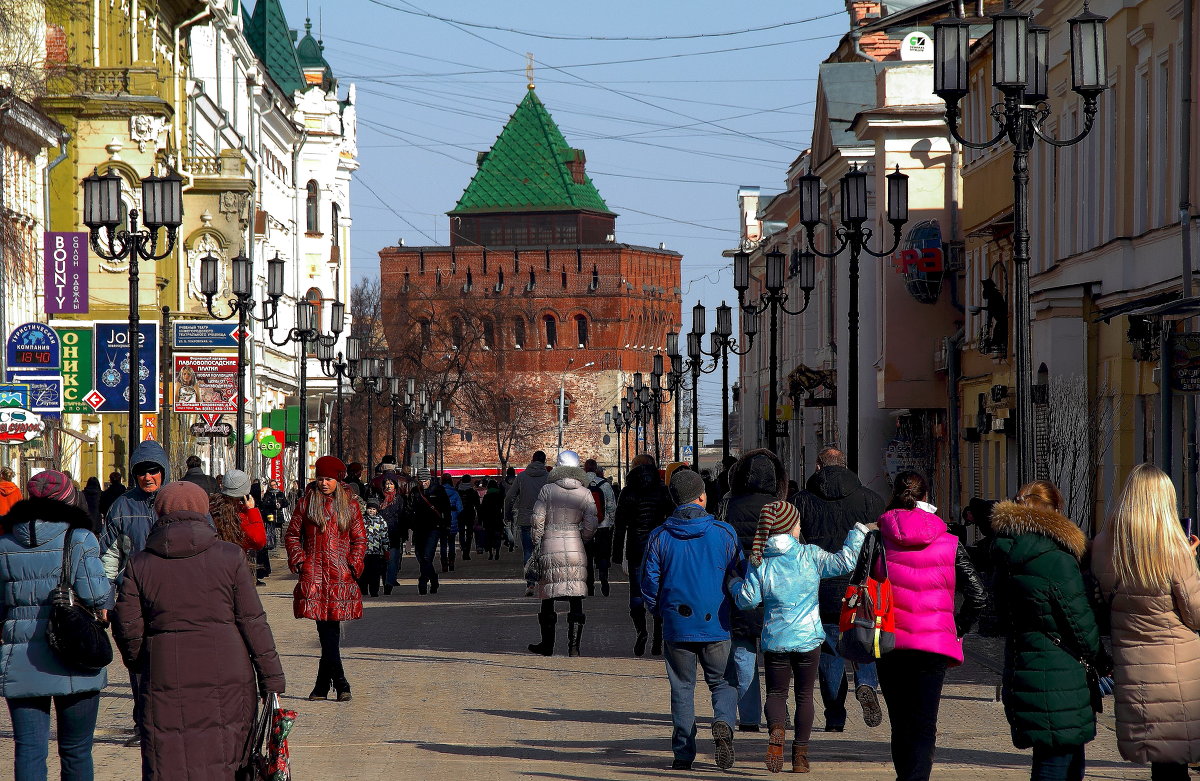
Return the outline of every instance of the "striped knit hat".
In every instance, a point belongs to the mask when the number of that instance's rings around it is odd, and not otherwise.
[[[752,565],[757,566],[761,564],[763,550],[768,538],[773,535],[789,533],[800,520],[799,512],[794,505],[787,501],[774,501],[765,505],[761,510],[749,558]]]
[[[41,498],[58,500],[70,504],[74,503],[76,489],[71,479],[61,472],[52,470],[44,470],[30,479],[27,486],[29,495],[34,498]]]

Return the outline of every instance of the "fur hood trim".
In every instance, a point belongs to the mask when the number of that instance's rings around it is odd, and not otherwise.
[[[1024,534],[1038,534],[1052,540],[1077,559],[1082,559],[1087,547],[1087,540],[1083,532],[1071,521],[1059,513],[1028,506],[1005,500],[995,506],[991,519],[992,527],[996,533],[1015,537]]]
[[[585,470],[580,467],[558,466],[553,469],[549,474],[547,481],[549,483],[555,483],[565,479],[574,479],[584,486],[588,485],[590,481]]]

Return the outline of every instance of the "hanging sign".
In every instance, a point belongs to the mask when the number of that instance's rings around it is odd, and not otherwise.
[[[95,327],[95,388],[83,398],[98,413],[127,413],[129,408],[130,376],[129,323],[123,322],[96,322]],[[158,412],[158,355],[159,331],[157,322],[141,322],[139,332],[139,361],[136,386],[139,390],[140,412]]]
[[[45,232],[44,237],[44,309],[47,314],[72,313],[79,314],[88,312],[88,232]]]
[[[174,362],[174,393],[173,408],[175,412],[216,415],[237,412],[237,379],[238,357],[233,355],[207,354],[199,355],[177,354],[173,356]]]
[[[142,441],[158,441],[157,428],[157,422],[158,418],[157,414],[152,413],[148,414],[143,414],[141,428]]]
[[[9,382],[17,382],[25,385],[28,389],[28,402],[21,405],[44,417],[53,418],[58,418],[64,409],[63,396],[63,378],[59,375],[47,375],[43,376],[21,373],[14,373],[9,371]]]
[[[0,408],[29,407],[29,384],[21,383],[0,383]]]
[[[0,444],[18,444],[31,441],[43,435],[44,426],[40,415],[27,409],[15,407],[13,408],[0,408]]]
[[[194,436],[212,438],[222,438],[229,437],[232,433],[234,427],[230,423],[208,420],[209,416],[204,416],[206,419],[192,424],[189,429]]]
[[[261,454],[268,459],[276,458],[282,451],[282,445],[273,435],[264,438],[259,441],[259,449]]]
[[[63,411],[67,413],[80,414],[88,414],[93,412],[92,407],[85,402],[84,398],[93,388],[94,367],[93,362],[93,330],[90,326],[86,328],[75,328],[61,327],[55,328],[61,343],[61,373],[62,381]]]
[[[1169,346],[1171,379],[1171,390],[1189,394],[1200,393],[1200,334],[1196,333],[1171,334]]]
[[[17,326],[8,337],[7,346],[7,367],[9,372],[30,371],[44,373],[48,371],[59,371],[61,356],[60,342],[57,334],[49,325],[33,322]]]
[[[919,302],[929,304],[937,303],[945,271],[945,261],[941,230],[937,220],[927,220],[916,223],[908,230],[904,240],[893,256],[896,273],[903,275],[908,292]]]
[[[176,320],[172,325],[172,348],[183,350],[214,349],[236,349],[239,343],[238,324],[236,320],[229,322],[213,320]]]

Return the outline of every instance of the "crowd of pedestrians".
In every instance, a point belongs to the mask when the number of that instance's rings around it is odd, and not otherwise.
[[[231,779],[247,762],[246,740],[265,697],[285,692],[284,670],[256,586],[272,575],[270,550],[281,544],[295,576],[293,615],[314,621],[321,655],[310,700],[353,699],[340,648],[345,623],[362,617],[364,599],[393,593],[411,549],[418,596],[432,598],[457,562],[521,550],[526,595],[538,599],[536,655],[555,654],[558,603],[566,603],[566,653],[582,655],[587,597],[610,595],[612,566],[626,563],[634,656],[662,655],[670,692],[672,769],[690,770],[698,755],[695,692],[699,670],[711,695],[714,760],[724,770],[736,764],[735,735],[766,730],[765,768],[783,771],[791,732],[790,770],[809,773],[811,733],[845,731],[851,692],[869,729],[889,718],[891,756],[898,781],[926,780],[934,770],[940,704],[947,671],[965,662],[964,639],[984,614],[1006,643],[1001,693],[1014,747],[1032,750],[1032,781],[1078,781],[1086,776],[1086,753],[1104,697],[1112,695],[1121,756],[1151,766],[1151,779],[1180,781],[1200,757],[1200,540],[1184,532],[1171,479],[1152,465],[1135,467],[1094,541],[1064,514],[1064,499],[1054,483],[1039,479],[1021,487],[1010,501],[969,505],[981,539],[969,548],[931,502],[926,476],[911,471],[895,474],[888,501],[863,485],[834,447],[819,452],[816,469],[800,489],[775,453],[756,449],[726,463],[717,478],[638,454],[620,486],[594,461],[562,449],[550,469],[541,450],[519,474],[477,479],[401,468],[388,456],[368,483],[363,465],[323,456],[308,486],[260,485],[239,469],[210,477],[194,455],[174,479],[163,448],[148,440],[134,450],[128,488],[114,472],[103,490],[94,477],[81,489],[67,473],[46,470],[19,486],[11,470],[0,468],[0,592],[3,621],[0,687],[12,717],[15,779],[45,779],[54,711],[61,778],[92,779],[92,742],[107,668],[84,667],[63,651],[54,622],[60,592],[111,630],[119,660],[129,669],[134,725],[127,745],[140,747],[143,778]],[[864,594],[876,610],[872,647],[855,646],[854,609]]]

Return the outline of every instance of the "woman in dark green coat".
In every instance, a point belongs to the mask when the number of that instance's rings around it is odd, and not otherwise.
[[[1062,498],[1056,487],[1048,481],[1033,481],[1022,488],[1014,501],[997,504],[992,515],[997,614],[1007,633],[1003,690],[1004,705],[1015,748],[1033,748],[1032,781],[1076,781],[1084,775],[1084,746],[1096,736],[1095,714],[1082,658],[1092,664],[1100,652],[1099,636],[1079,566],[1088,544],[1082,530],[1061,514]]]

